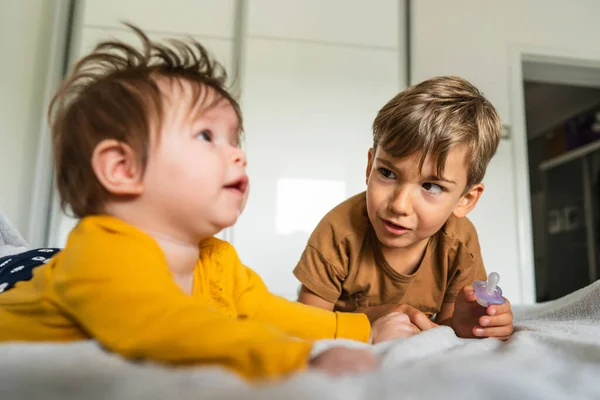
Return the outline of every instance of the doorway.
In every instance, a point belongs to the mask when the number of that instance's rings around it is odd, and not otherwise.
[[[598,264],[600,257],[598,242],[600,235],[599,211],[600,169],[600,66],[587,62],[560,61],[555,58],[538,58],[521,60],[523,99],[528,166],[531,224],[536,301],[541,302],[556,299],[590,284],[598,279],[600,270]]]

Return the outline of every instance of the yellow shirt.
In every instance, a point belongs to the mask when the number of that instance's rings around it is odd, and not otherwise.
[[[269,293],[259,276],[241,263],[234,248],[228,243],[212,237],[200,244],[200,260],[195,269],[194,287],[191,295],[185,294],[175,283],[161,249],[152,238],[141,231],[117,219],[105,215],[84,218],[71,233],[66,248],[48,263],[35,269],[32,280],[19,283],[12,289],[0,295],[0,341],[68,341],[95,339],[108,349],[128,358],[145,359],[176,364],[205,364],[222,365],[250,378],[282,375],[306,367],[313,340],[324,338],[347,338],[366,342],[370,335],[370,326],[365,315],[330,312],[289,301]]]

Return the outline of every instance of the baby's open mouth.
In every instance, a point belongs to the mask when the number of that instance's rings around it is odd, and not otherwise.
[[[246,190],[248,185],[248,177],[244,175],[238,179],[224,186],[226,190],[227,189],[239,191],[241,193],[245,193]]]

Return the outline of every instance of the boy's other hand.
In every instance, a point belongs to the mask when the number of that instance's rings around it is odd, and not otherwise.
[[[456,300],[452,321],[452,326],[458,336],[465,338],[482,337],[493,337],[502,340],[506,340],[513,334],[513,316],[510,303],[507,299],[505,304],[499,305],[491,305],[486,308],[479,305],[476,301],[476,296],[472,286],[468,284],[459,294]]]
[[[373,324],[371,330],[372,343],[375,344],[390,340],[411,336],[421,331],[416,325],[411,322],[411,320],[407,314],[398,312],[392,312],[376,320]]]
[[[321,353],[310,361],[310,367],[321,370],[330,375],[337,376],[344,374],[361,373],[376,370],[378,367],[378,363],[374,354],[369,349],[354,349],[343,347],[334,347]]]

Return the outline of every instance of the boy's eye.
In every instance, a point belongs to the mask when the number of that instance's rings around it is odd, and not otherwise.
[[[212,142],[213,138],[213,135],[211,131],[209,130],[202,130],[196,134],[196,138],[203,139],[201,140],[205,140],[208,142]]]
[[[438,194],[444,191],[444,188],[439,185],[432,183],[424,183],[422,186],[425,190],[432,194]]]
[[[389,179],[394,179],[395,177],[394,173],[390,170],[382,167],[383,168],[379,168],[379,171],[382,176]]]

